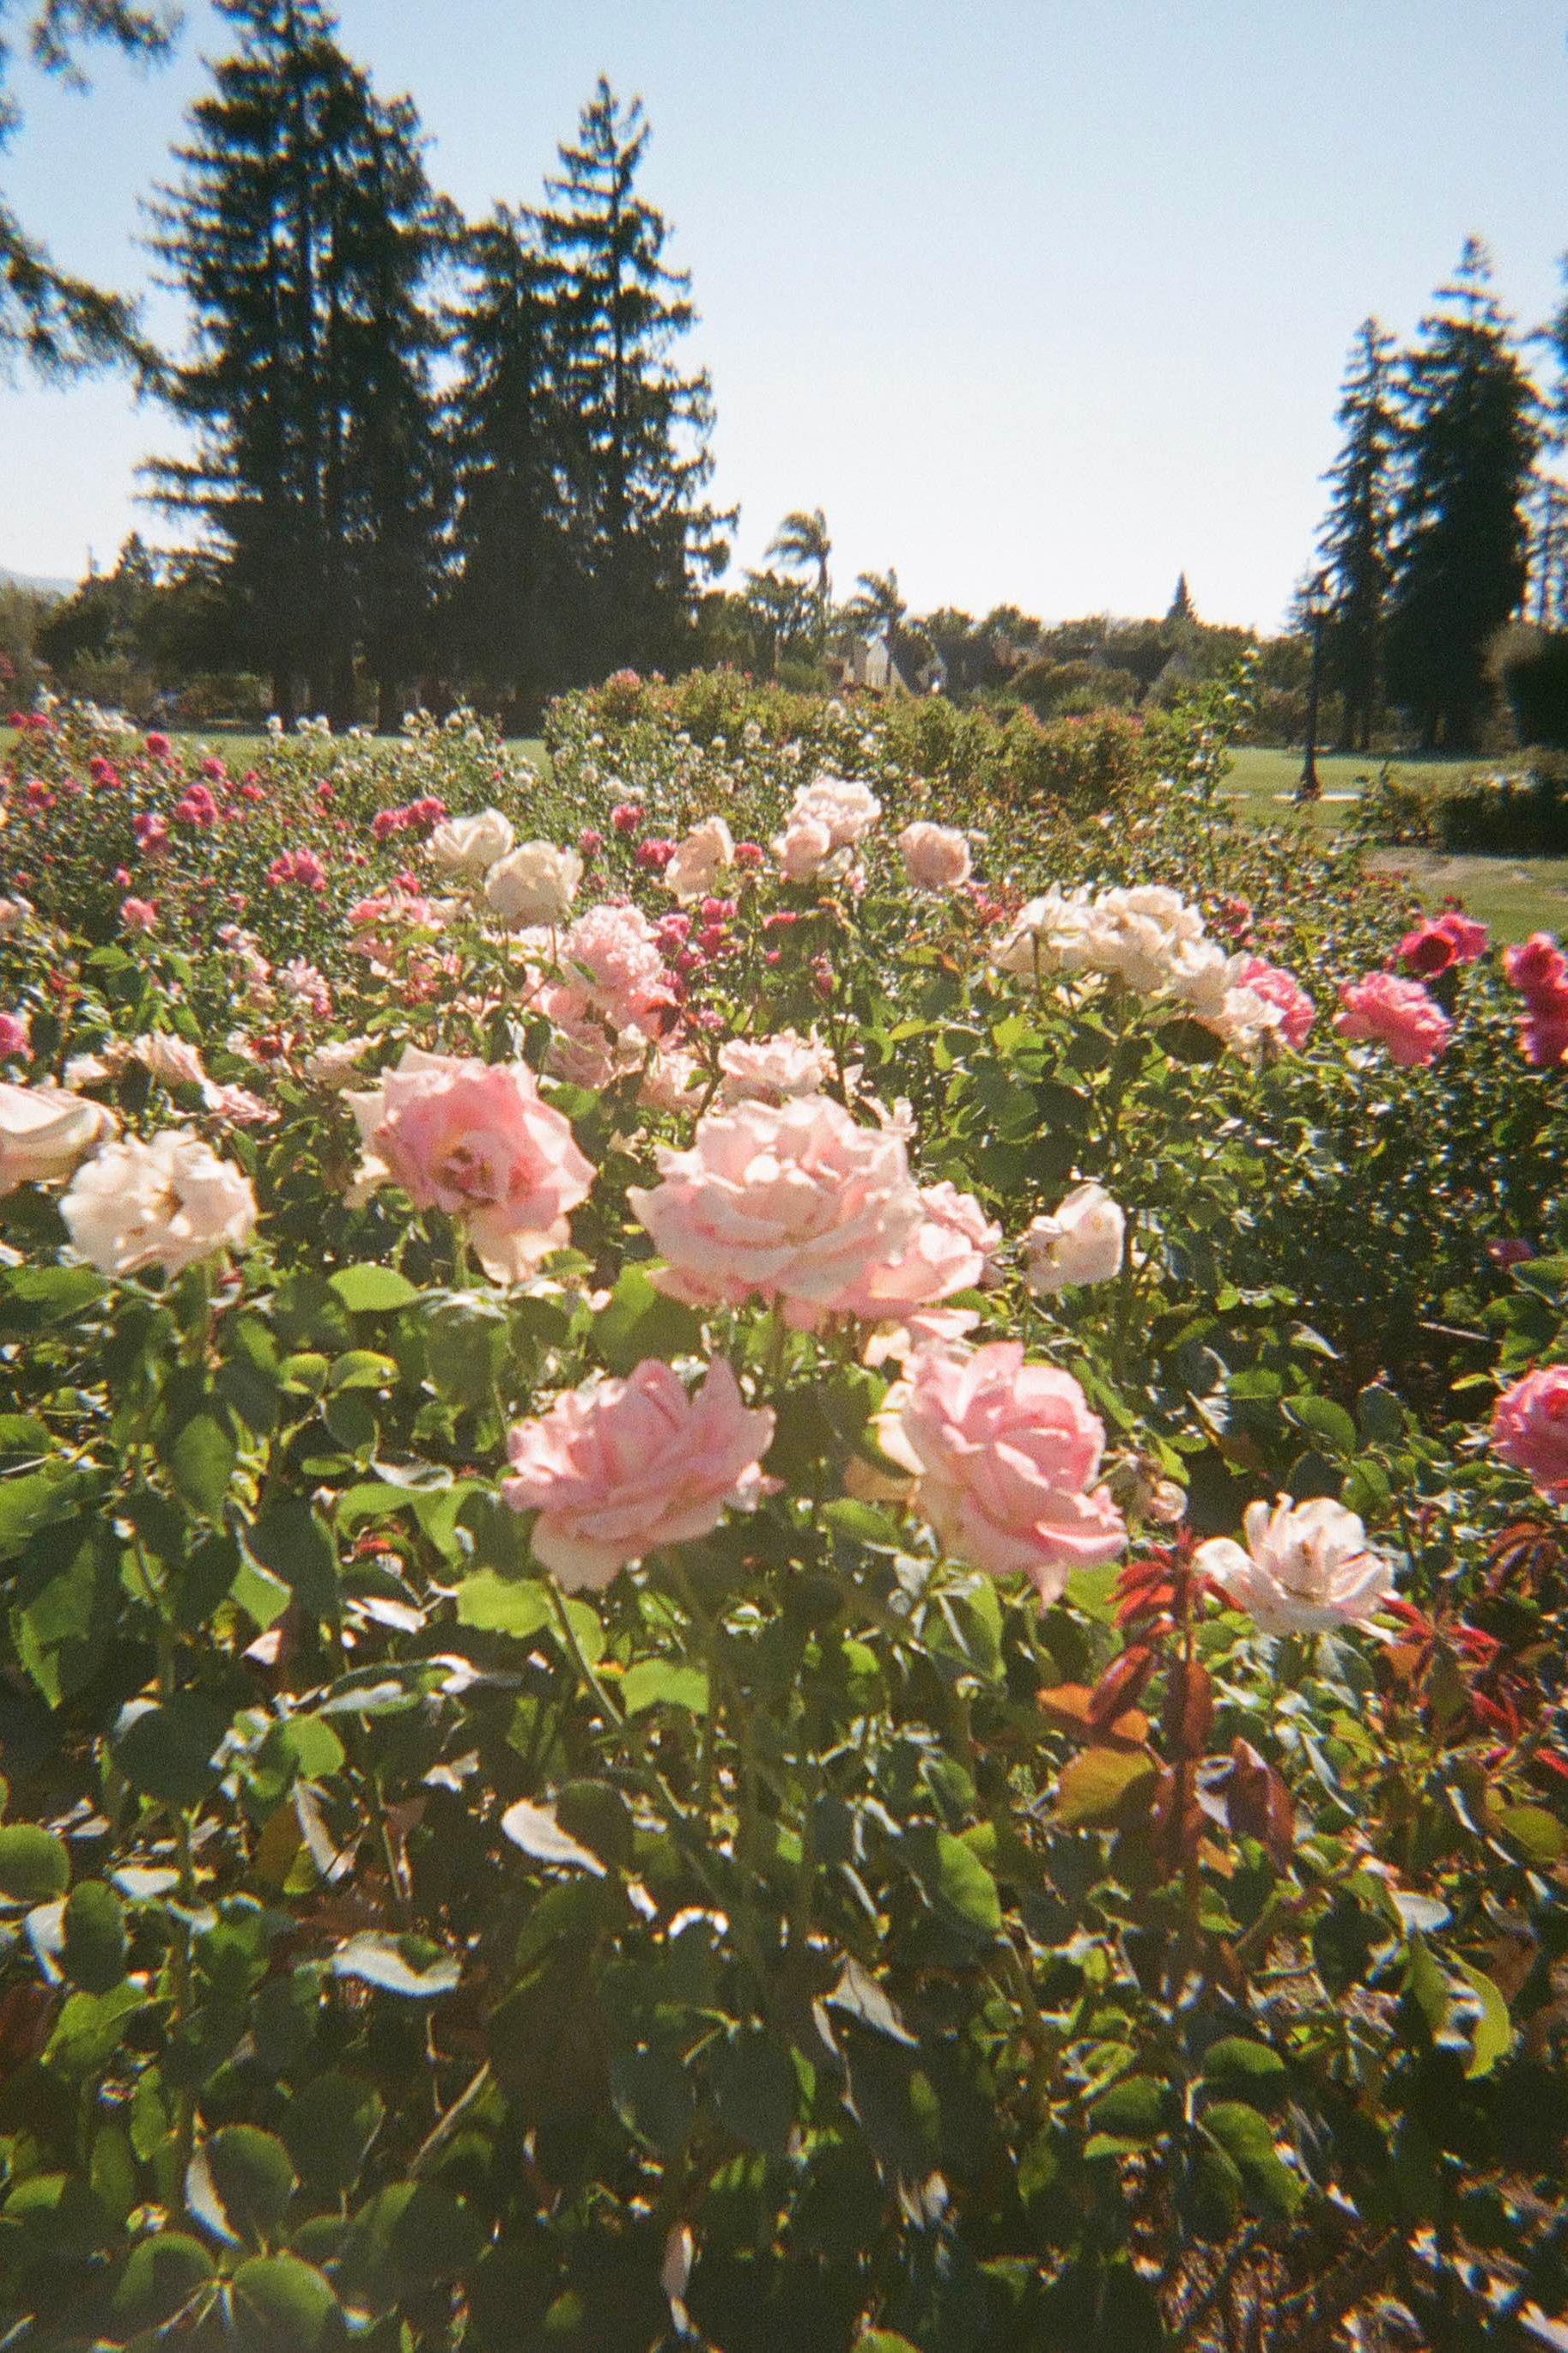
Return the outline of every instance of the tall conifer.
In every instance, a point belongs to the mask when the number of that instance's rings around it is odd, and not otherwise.
[[[1436,295],[1436,308],[1422,322],[1420,342],[1404,363],[1402,390],[1409,455],[1396,506],[1394,571],[1386,632],[1386,668],[1390,697],[1408,710],[1425,748],[1473,749],[1490,695],[1485,656],[1489,639],[1519,608],[1528,576],[1527,498],[1539,437],[1537,397],[1515,347],[1510,326],[1490,292],[1489,258],[1479,239],[1467,239],[1456,278]]]
[[[1341,745],[1346,752],[1369,750],[1379,701],[1385,610],[1392,571],[1393,505],[1401,435],[1394,385],[1395,342],[1370,317],[1358,330],[1346,368],[1336,417],[1344,434],[1340,454],[1327,479],[1332,486],[1330,508],[1319,543],[1331,598],[1327,649],[1331,677],[1342,695]]]
[[[320,0],[217,0],[241,46],[214,68],[215,90],[192,109],[190,142],[174,152],[183,175],[153,206],[154,248],[194,311],[194,347],[184,365],[171,372],[164,396],[196,436],[194,456],[153,462],[147,470],[163,504],[202,516],[221,554],[220,576],[247,638],[265,654],[279,712],[290,716],[301,677],[312,708],[352,716],[355,649],[363,639],[381,683],[384,713],[427,617],[440,517],[440,478],[429,370],[436,332],[419,297],[447,236],[448,214],[431,192],[420,157],[417,119],[408,100],[384,105],[337,45],[335,22]]]
[[[624,106],[603,77],[581,118],[576,142],[560,148],[560,174],[545,183],[552,207],[542,217],[545,250],[562,266],[563,388],[575,427],[564,453],[576,563],[572,603],[579,674],[667,660],[678,650],[695,601],[697,575],[720,570],[728,556],[720,533],[734,518],[719,514],[701,496],[713,470],[709,443],[714,414],[707,373],[682,375],[671,354],[694,321],[688,275],[668,269],[662,259],[669,230],[661,214],[636,192],[649,132],[639,100]]]

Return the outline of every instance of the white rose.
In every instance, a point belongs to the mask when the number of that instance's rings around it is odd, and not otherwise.
[[[663,881],[679,902],[686,902],[712,893],[722,871],[732,863],[734,845],[729,827],[721,817],[712,816],[701,822],[682,839],[664,870]]]
[[[59,1087],[0,1082],[0,1198],[28,1182],[46,1182],[68,1176],[89,1152],[116,1131],[118,1123],[111,1112]]]
[[[1126,1221],[1121,1208],[1099,1183],[1089,1182],[1069,1192],[1053,1215],[1036,1219],[1025,1232],[1026,1280],[1037,1295],[1050,1295],[1068,1286],[1107,1281],[1120,1272],[1123,1257]]]
[[[224,1250],[243,1248],[254,1229],[258,1209],[248,1177],[201,1141],[180,1130],[163,1130],[146,1144],[132,1138],[109,1145],[79,1171],[61,1199],[61,1212],[75,1248],[104,1274],[127,1275],[155,1264],[172,1275]]]
[[[483,892],[489,903],[509,926],[555,925],[566,919],[583,872],[581,856],[542,840],[522,844],[489,869]]]
[[[20,897],[0,897],[0,937],[8,937],[20,929],[33,912],[30,902]]]
[[[1243,1516],[1246,1549],[1230,1538],[1213,1539],[1200,1546],[1193,1556],[1194,1570],[1220,1585],[1234,1606],[1250,1614],[1264,1632],[1309,1632],[1367,1620],[1390,1590],[1394,1575],[1391,1562],[1367,1546],[1363,1520],[1331,1498],[1316,1498],[1298,1505],[1281,1494],[1272,1511],[1262,1500],[1248,1504]]]
[[[450,818],[435,828],[426,847],[432,862],[448,873],[477,877],[486,872],[512,850],[515,841],[515,830],[504,813],[489,807],[475,815]]]
[[[1024,906],[994,952],[992,961],[1000,969],[1013,973],[1080,971],[1088,966],[1090,913],[1086,892],[1063,893],[1056,887]]]

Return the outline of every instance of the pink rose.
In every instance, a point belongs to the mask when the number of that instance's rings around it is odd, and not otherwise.
[[[1503,961],[1505,975],[1511,985],[1528,997],[1556,989],[1568,982],[1568,963],[1552,934],[1535,933],[1523,944],[1510,945],[1504,950]]]
[[[30,1060],[29,1031],[29,1017],[24,1013],[0,1012],[0,1060],[15,1058]]]
[[[122,902],[120,912],[121,925],[129,932],[149,933],[155,925],[157,919],[157,910],[154,902],[132,896]]]
[[[1315,1002],[1289,972],[1253,954],[1239,957],[1230,970],[1231,986],[1247,989],[1280,1012],[1279,1032],[1292,1050],[1300,1051],[1312,1027],[1316,1010]]]
[[[1525,1017],[1519,1026],[1520,1050],[1533,1067],[1554,1067],[1568,1056],[1568,963],[1551,934],[1535,934],[1523,944],[1508,947],[1504,954],[1504,970],[1509,980],[1525,997]]]
[[[1458,908],[1450,908],[1436,918],[1426,918],[1401,940],[1399,954],[1410,973],[1423,979],[1433,977],[1457,965],[1477,961],[1486,951],[1490,938],[1487,925],[1466,916]]]
[[[417,1208],[437,1208],[464,1219],[485,1271],[499,1282],[521,1281],[539,1260],[569,1240],[568,1214],[587,1197],[594,1173],[561,1114],[541,1100],[532,1072],[521,1063],[491,1066],[473,1058],[432,1055],[408,1045],[395,1069],[384,1072],[373,1091],[344,1094],[358,1124],[365,1151],[353,1194],[360,1201],[386,1181],[402,1185]]]
[[[501,1495],[514,1512],[537,1511],[530,1542],[536,1556],[568,1591],[605,1587],[621,1567],[658,1548],[704,1535],[716,1526],[727,1506],[752,1511],[767,1488],[759,1465],[773,1437],[774,1417],[769,1409],[747,1409],[728,1362],[711,1362],[698,1391],[690,1397],[668,1364],[648,1358],[626,1379],[598,1378],[557,1399],[545,1415],[512,1428],[507,1444],[514,1474],[501,1482]]]
[[[900,1136],[884,1128],[862,1127],[831,1099],[810,1095],[776,1105],[748,1100],[700,1120],[690,1150],[659,1150],[660,1184],[628,1191],[628,1202],[668,1263],[654,1279],[669,1294],[693,1304],[736,1306],[753,1296],[779,1303],[793,1327],[810,1329],[833,1314],[855,1312],[848,1303],[871,1273],[900,1260],[924,1215]]]
[[[976,1198],[945,1181],[921,1190],[921,1220],[896,1257],[868,1269],[864,1278],[838,1298],[835,1312],[853,1314],[864,1321],[924,1324],[919,1312],[980,1282],[989,1260],[1004,1240],[1002,1229],[988,1222]]]
[[[634,1025],[648,1031],[657,1030],[676,1005],[657,931],[641,911],[628,904],[604,902],[589,909],[570,924],[559,942],[558,962],[563,979],[542,993],[542,1007],[562,1028],[573,1028],[590,1011],[620,1029]]]
[[[812,880],[830,854],[834,846],[831,832],[826,824],[808,818],[795,818],[772,842],[773,854],[786,880],[804,882]]]
[[[1429,1065],[1447,1046],[1453,1024],[1420,983],[1379,972],[1341,987],[1342,1011],[1333,1018],[1335,1031],[1351,1041],[1369,1040],[1384,1044],[1394,1064],[1405,1068]]]
[[[918,888],[939,892],[954,889],[968,880],[973,867],[969,845],[963,831],[925,821],[915,821],[905,828],[897,839],[909,881]]]
[[[918,1506],[950,1555],[995,1577],[1023,1571],[1047,1603],[1059,1597],[1071,1569],[1101,1565],[1121,1553],[1127,1532],[1104,1485],[1095,1486],[1105,1433],[1073,1377],[1052,1366],[1026,1363],[1021,1345],[1000,1341],[964,1354],[923,1350],[912,1362],[898,1432],[921,1468]]]
[[[1568,1502],[1568,1365],[1556,1364],[1534,1368],[1503,1391],[1496,1402],[1490,1430],[1492,1450],[1500,1460],[1525,1473],[1545,1497],[1556,1503]]]

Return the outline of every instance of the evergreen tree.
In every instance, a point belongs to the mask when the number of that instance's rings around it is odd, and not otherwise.
[[[1394,570],[1386,631],[1386,671],[1390,697],[1408,710],[1424,748],[1473,749],[1490,693],[1486,661],[1488,641],[1519,607],[1528,576],[1528,527],[1524,510],[1539,436],[1537,398],[1513,343],[1510,326],[1491,296],[1487,249],[1474,238],[1467,240],[1455,280],[1436,293],[1436,308],[1421,323],[1421,342],[1404,362],[1402,393],[1408,458],[1396,505]]]
[[[1367,752],[1377,714],[1385,608],[1391,575],[1394,470],[1400,445],[1400,425],[1394,390],[1395,341],[1370,317],[1359,328],[1347,366],[1336,417],[1344,436],[1339,457],[1327,476],[1333,491],[1319,545],[1331,599],[1326,651],[1331,676],[1342,697],[1341,749]]]
[[[419,298],[450,231],[450,213],[431,192],[420,156],[416,116],[406,100],[385,106],[336,44],[334,20],[319,0],[216,0],[241,37],[239,51],[214,68],[216,90],[193,108],[191,142],[175,153],[184,178],[154,205],[155,250],[185,292],[196,322],[192,357],[168,376],[164,397],[196,433],[195,455],[147,468],[162,504],[201,516],[221,552],[223,578],[247,640],[264,653],[279,715],[291,717],[301,675],[313,709],[353,716],[354,653],[362,638],[381,686],[384,717],[427,617],[438,543],[441,475],[429,366],[437,333]]]
[[[545,183],[552,207],[541,221],[545,249],[562,267],[563,394],[576,427],[563,453],[574,557],[571,613],[580,675],[595,675],[623,663],[645,667],[671,659],[689,628],[699,575],[721,571],[729,556],[720,534],[735,518],[719,513],[701,498],[711,473],[712,390],[706,372],[682,376],[670,354],[694,322],[688,275],[668,270],[662,259],[669,230],[662,216],[636,193],[649,133],[639,100],[624,107],[603,77],[581,117],[576,143],[560,148],[561,174]]]
[[[1165,617],[1167,625],[1194,621],[1197,618],[1184,569],[1179,575],[1173,598]]]
[[[561,624],[570,586],[567,498],[571,424],[562,393],[561,271],[542,250],[536,216],[499,206],[489,219],[468,231],[466,255],[472,280],[468,300],[454,314],[460,374],[452,404],[454,459],[458,483],[457,540],[462,564],[450,600],[456,649],[462,669],[508,698],[517,720],[531,714],[566,666]]]

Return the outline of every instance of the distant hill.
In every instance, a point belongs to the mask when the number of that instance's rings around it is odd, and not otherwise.
[[[0,586],[9,586],[49,596],[67,596],[72,594],[77,585],[74,581],[59,578],[24,575],[0,565]]]

